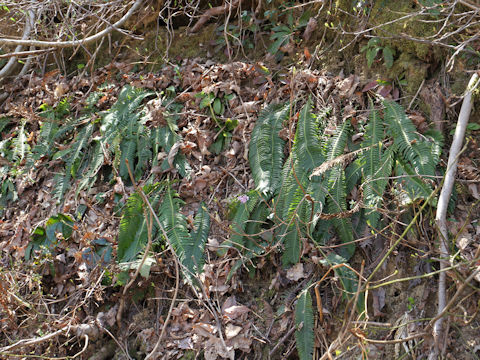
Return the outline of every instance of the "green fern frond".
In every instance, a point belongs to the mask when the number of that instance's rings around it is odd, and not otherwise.
[[[295,332],[296,346],[300,360],[311,360],[313,355],[314,345],[314,321],[312,301],[309,291],[309,285],[307,288],[302,291],[297,302],[295,310],[295,320],[296,330]]]
[[[294,171],[290,164],[288,164],[293,157],[290,157],[287,163],[285,167],[283,184],[280,193],[277,198],[278,202],[275,207],[280,219],[277,219],[277,223],[280,225],[276,231],[276,236],[281,239],[285,246],[285,250],[282,259],[284,265],[298,262],[300,255],[301,246],[300,241],[300,234],[302,234],[302,227],[299,225],[303,222],[306,223],[310,220],[299,217],[306,212],[301,209],[307,206],[306,202],[306,191],[308,184],[308,172],[304,172],[300,179]]]
[[[148,211],[140,194],[136,192],[131,195],[128,199],[122,214],[122,218],[120,222],[120,228],[118,238],[117,258],[119,263],[134,261],[142,251],[148,240],[148,225],[145,215],[149,216]],[[143,187],[143,192],[147,197],[153,209],[157,209],[164,187],[159,183],[152,185],[147,185]],[[158,233],[158,227],[153,221],[152,228],[152,241]],[[159,215],[161,221],[163,220],[161,212]]]
[[[128,199],[122,216],[118,238],[118,243],[117,256],[119,262],[128,262],[135,259],[146,244],[148,240],[147,225],[146,218],[145,220],[144,206],[142,198],[138,193],[133,193]]]
[[[143,132],[147,133],[137,137],[137,161],[134,172],[135,177],[138,181],[145,172],[145,170],[150,160],[152,160],[152,150],[151,152],[152,144],[150,141],[150,135],[148,130],[144,128]]]
[[[340,164],[335,166],[329,171],[328,180],[328,187],[329,193],[327,199],[327,210],[331,214],[341,213],[347,211],[346,196],[347,198],[346,187],[345,172],[342,165]],[[348,260],[353,254],[355,250],[355,246],[353,242],[353,229],[350,219],[346,218],[333,218],[332,222],[341,242],[347,244],[339,249],[341,253]],[[343,154],[346,144],[349,131],[349,122],[346,121],[329,142],[328,155],[327,159],[330,161]]]
[[[75,136],[76,132],[80,125],[78,124],[86,122],[88,118],[83,116],[78,117],[80,118],[71,119],[73,118],[68,118],[59,123],[61,124],[55,132],[52,140],[58,143],[66,143],[72,141],[74,136]]]
[[[234,246],[241,249],[244,245],[244,237],[246,233],[246,226],[250,217],[250,215],[256,206],[262,198],[260,192],[256,190],[252,190],[246,194],[248,198],[245,203],[239,203],[234,219],[232,221],[232,233],[229,239],[224,242],[221,247],[218,251],[219,255],[223,255],[227,252],[229,248]]]
[[[412,161],[417,155],[412,151],[411,146],[417,141],[417,137],[415,133],[416,130],[413,124],[406,114],[401,106],[393,101],[389,100],[384,100],[383,105],[385,106],[384,117],[389,126],[389,129],[393,135],[395,146],[407,161]]]
[[[279,194],[274,198],[275,212],[278,213],[283,218],[285,208],[289,209],[288,208],[289,204],[285,206],[285,203],[290,204],[287,200],[287,194],[289,194],[291,189],[297,183],[292,173],[293,165],[296,161],[295,154],[291,153],[288,157],[283,166],[281,173],[281,184],[279,188]]]
[[[285,223],[280,226],[278,234],[279,238],[281,238],[284,244],[285,250],[282,257],[282,263],[285,265],[292,263],[296,263],[300,260],[301,248],[301,237],[305,235],[309,226],[311,210],[311,205],[307,200],[304,192],[306,187],[305,181],[304,183],[305,188],[300,187],[298,184],[290,189],[290,193],[287,197],[287,204],[289,205],[284,208],[284,213],[282,217]],[[304,173],[304,177],[307,178],[307,173]]]
[[[186,255],[191,244],[191,240],[190,235],[187,229],[187,224],[185,216],[180,212],[180,208],[184,203],[174,192],[169,185],[160,208],[160,219],[165,230],[168,236],[169,240],[182,264],[187,263]]]
[[[298,225],[298,221],[294,221],[290,226],[283,226],[283,231],[279,237],[284,245],[284,250],[282,256],[282,263],[285,267],[290,264],[296,264],[300,260],[301,250],[301,230]]]
[[[294,186],[291,187],[287,199],[282,216],[287,223],[291,221],[293,216],[297,214],[306,197],[306,192],[309,181],[308,183],[307,173],[303,173],[303,176],[300,178],[294,176],[296,175],[291,175],[296,179]],[[297,178],[299,183],[296,182]]]
[[[441,144],[440,137],[435,135],[429,136],[424,140],[415,134],[415,127],[403,110],[401,106],[391,101],[385,101],[385,117],[391,126],[394,137],[394,144],[399,153],[395,170],[396,176],[405,176],[402,180],[396,187],[400,194],[404,195],[400,202],[403,204],[409,204],[420,198],[427,198],[432,191],[431,183],[434,181],[430,178],[435,175],[435,169],[438,162],[441,151]]]
[[[374,229],[376,228],[380,215],[376,210],[383,198],[383,193],[388,182],[388,178],[391,174],[393,162],[392,146],[384,153],[382,142],[385,136],[383,123],[378,111],[374,107],[372,100],[370,98],[370,112],[369,122],[365,128],[365,139],[361,146],[368,149],[361,155],[360,161],[364,163],[363,172],[363,187],[364,203],[367,208],[367,220],[370,226]]]
[[[398,152],[403,159],[411,164],[417,175],[421,176],[430,175],[434,175],[436,164],[430,153],[430,146],[425,142],[421,141],[417,135],[415,126],[405,113],[402,107],[393,101],[386,100],[384,101],[385,111],[385,120],[388,122],[393,134],[394,141],[394,145],[398,150]]]
[[[85,155],[83,151],[87,145],[93,132],[94,124],[90,123],[81,129],[78,134],[75,138],[75,141],[72,147],[71,152],[66,164],[66,172],[70,174],[73,178],[76,176],[76,172],[84,155]]]
[[[23,160],[27,155],[30,149],[30,147],[27,141],[27,136],[25,128],[26,122],[24,119],[17,131],[17,136],[13,139],[12,143],[13,147],[13,154],[12,159],[16,162]]]
[[[365,161],[364,170],[365,177],[369,177],[375,180],[374,173],[380,162],[382,151],[381,142],[384,137],[384,130],[383,123],[379,115],[378,110],[374,109],[372,100],[370,100],[370,104],[371,110],[368,124],[365,128],[365,138],[361,146],[368,149],[361,154]]]
[[[346,210],[346,191],[345,176],[343,168],[341,164],[334,166],[329,172],[328,190],[332,201],[329,201],[329,212],[332,213],[342,212]],[[345,122],[334,137],[329,141],[328,162],[343,154],[346,144],[349,129],[348,122]]]
[[[187,248],[186,261],[185,266],[192,272],[196,274],[203,272],[203,267],[205,262],[204,257],[204,253],[205,245],[207,241],[210,228],[210,219],[206,205],[202,202],[199,207],[197,214],[194,220],[194,226],[195,228],[191,235],[191,247]]]
[[[303,172],[309,172],[320,165],[325,161],[325,155],[321,144],[320,131],[320,119],[325,116],[325,112],[321,113],[318,118],[312,114],[311,107],[312,107],[310,99],[304,106],[300,112],[293,148],[292,151],[295,153],[298,163],[296,168]]]
[[[264,250],[264,247],[260,246],[259,247],[260,243],[265,243],[267,245],[260,236],[256,235],[262,232],[262,227],[266,225],[267,218],[270,214],[270,210],[265,201],[260,201],[251,213],[250,218],[246,226],[245,231],[249,236],[246,237],[245,246],[249,251],[247,252],[257,255],[261,254]]]
[[[105,156],[104,152],[102,148],[102,144],[100,140],[94,140],[94,146],[90,150],[90,155],[91,157],[88,163],[88,168],[84,176],[80,180],[76,190],[76,197],[82,190],[91,188],[95,182],[98,173],[105,161]]]
[[[440,131],[431,129],[425,132],[424,136],[426,137],[425,141],[430,147],[430,153],[432,157],[433,162],[437,165],[439,162],[442,151],[444,140],[443,134]]]
[[[1,117],[0,120],[0,132],[1,132],[9,125],[11,121],[10,118],[6,117]]]
[[[330,214],[341,213],[347,210],[346,203],[346,194],[345,175],[343,170],[338,166],[331,170],[329,181],[329,196],[327,199],[327,209]],[[349,218],[333,218],[332,220],[335,230],[344,246],[339,249],[341,255],[347,260],[349,260],[355,251],[355,245],[353,242],[354,238],[353,233],[353,227]]]
[[[340,129],[338,129],[335,135],[328,143],[328,148],[327,161],[331,161],[337,157],[343,154],[347,142],[347,138],[349,133],[350,125],[349,120],[345,121]]]
[[[412,204],[419,199],[427,199],[433,190],[432,187],[419,177],[415,170],[407,163],[402,159],[397,159],[395,166],[395,175],[401,178],[395,183],[395,187],[399,201],[404,206]],[[435,199],[431,205],[435,205]]]
[[[67,174],[58,174],[54,177],[54,181],[53,196],[57,201],[57,202],[61,202],[62,201],[64,196],[71,186],[70,182],[71,178],[70,173],[65,173]]]
[[[153,92],[147,92],[142,89],[133,88],[129,85],[122,88],[118,96],[117,102],[102,116],[100,130],[102,134],[102,141],[106,144],[112,144],[114,138],[117,137],[118,133],[124,131],[130,127],[134,126],[142,114],[137,109],[145,98],[153,94]]]
[[[367,209],[366,216],[368,225],[372,228],[376,229],[380,216],[380,212],[376,211],[378,206],[382,202],[384,193],[393,169],[394,152],[392,146],[385,151],[380,153],[380,158],[376,168],[373,169],[373,173],[368,174],[364,173],[363,186],[364,203]]]
[[[310,202],[307,207],[307,216],[309,217],[313,214],[312,220],[308,227],[308,234],[311,238],[312,233],[316,226],[318,222],[323,211],[326,198],[328,191],[328,179],[324,179],[322,180],[317,177],[313,177],[308,185],[307,192],[314,202],[313,211]]]
[[[357,184],[362,177],[362,173],[365,165],[365,159],[361,156],[348,165],[345,170],[346,186],[346,193],[349,194]]]
[[[137,145],[136,140],[130,137],[125,138],[120,145],[121,153],[119,172],[120,175],[123,180],[130,182],[130,179],[127,166],[127,160],[130,168],[133,172],[136,161],[135,162],[136,157]]]
[[[59,129],[58,123],[51,121],[46,121],[41,124],[40,129],[39,135],[37,139],[37,143],[32,150],[33,156],[33,160],[35,161],[39,159],[43,156],[50,156],[54,149],[54,140],[57,133]]]
[[[249,148],[249,161],[252,175],[258,190],[264,194],[273,195],[277,190],[280,184],[281,178],[281,171],[284,158],[283,150],[284,146],[284,142],[279,136],[279,132],[282,128],[284,121],[288,119],[290,108],[290,104],[275,104],[263,109],[258,118],[254,129],[252,133]]]

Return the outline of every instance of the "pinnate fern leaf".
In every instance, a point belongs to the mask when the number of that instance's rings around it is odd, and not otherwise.
[[[187,229],[187,224],[185,216],[180,212],[180,208],[184,203],[174,192],[169,185],[160,208],[160,217],[162,224],[175,251],[182,264],[185,264],[186,260],[187,248],[191,245],[191,241],[189,233]]]
[[[227,252],[230,247],[234,246],[238,248],[242,248],[245,242],[244,237],[246,233],[246,228],[250,215],[262,197],[258,190],[253,190],[246,193],[247,199],[244,203],[240,202],[236,211],[235,216],[232,222],[232,233],[229,239],[224,242],[221,247],[218,251],[219,255],[223,255]]]
[[[202,202],[199,207],[197,214],[194,221],[194,226],[195,228],[191,235],[191,246],[187,247],[186,258],[186,265],[189,270],[197,274],[201,273],[205,262],[204,259],[204,253],[205,245],[207,241],[210,228],[210,219],[206,205]]]
[[[383,123],[378,110],[374,109],[372,100],[370,100],[370,113],[369,122],[365,129],[365,139],[362,143],[362,147],[368,149],[361,154],[361,162],[364,163],[363,170],[363,187],[364,203],[368,210],[366,215],[368,224],[375,229],[377,225],[380,215],[376,210],[381,201],[392,170],[393,159],[392,146],[385,153],[382,142],[385,136]]]
[[[302,291],[297,302],[295,310],[295,318],[296,330],[295,332],[296,346],[300,360],[311,360],[313,355],[314,343],[314,334],[313,330],[314,326],[314,321],[312,299],[307,286],[307,288]]]
[[[318,119],[311,111],[311,101],[309,100],[304,106],[300,112],[297,127],[294,144],[293,151],[295,154],[298,162],[297,171],[300,172],[309,172],[325,161],[325,155],[321,143],[319,121],[325,114],[324,111]]]
[[[373,168],[371,174],[365,171],[363,180],[364,188],[363,187],[364,195],[364,202],[367,209],[366,218],[367,216],[367,222],[371,228],[376,229],[380,215],[377,208],[382,201],[385,190],[388,184],[388,181],[393,169],[394,155],[393,148],[391,147],[386,150],[380,152],[380,158],[375,168]]]
[[[279,136],[279,132],[282,128],[284,121],[288,119],[290,108],[289,104],[275,104],[268,107],[261,112],[251,136],[249,148],[249,160],[253,178],[258,190],[265,194],[273,195],[277,190],[280,185],[282,164],[284,159],[284,142]]]
[[[345,172],[341,164],[336,164],[329,172],[328,188],[329,192],[327,200],[327,206],[328,212],[332,214],[341,213],[347,210],[346,197],[346,185]],[[331,220],[341,241],[346,245],[340,248],[341,254],[348,260],[353,254],[355,249],[352,224],[349,218],[335,218]],[[349,131],[349,123],[345,122],[334,137],[331,139],[328,154],[328,161],[333,160],[344,152]]]
[[[145,217],[143,200],[138,193],[133,193],[128,199],[126,205],[120,224],[120,228],[118,238],[118,243],[117,256],[119,262],[128,262],[134,260],[148,241],[147,224]]]

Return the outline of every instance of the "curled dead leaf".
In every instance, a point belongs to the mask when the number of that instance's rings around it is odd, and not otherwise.
[[[306,276],[304,272],[304,267],[303,263],[299,263],[293,266],[289,269],[287,271],[286,277],[290,280],[294,281],[298,281],[300,279],[305,277]]]

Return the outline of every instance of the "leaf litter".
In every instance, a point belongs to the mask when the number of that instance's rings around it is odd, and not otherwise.
[[[45,104],[57,109],[65,98],[70,104],[70,114],[79,114],[88,104],[89,96],[100,88],[103,94],[94,102],[98,111],[108,111],[118,98],[120,89],[127,85],[175,95],[172,101],[179,102],[177,127],[182,140],[174,144],[169,151],[158,154],[158,165],[165,159],[169,166],[166,170],[159,165],[147,168],[141,179],[151,176],[161,181],[166,176],[176,180],[175,188],[186,205],[182,208],[192,228],[194,214],[202,201],[207,205],[212,222],[207,247],[207,263],[200,277],[201,291],[182,282],[179,298],[173,307],[167,333],[156,358],[181,358],[185,351],[202,352],[205,359],[231,359],[262,353],[266,343],[272,348],[278,343],[288,355],[294,337],[285,337],[294,325],[292,305],[306,280],[318,279],[327,271],[316,262],[316,271],[305,270],[303,262],[283,270],[274,251],[268,259],[260,258],[255,266],[262,270],[255,273],[247,259],[233,277],[229,275],[240,255],[231,251],[221,258],[216,251],[230,236],[228,208],[233,201],[245,199],[247,191],[254,188],[248,164],[248,143],[259,111],[268,104],[294,99],[304,103],[310,95],[315,98],[314,108],[330,107],[332,119],[352,118],[352,124],[365,123],[367,118],[365,94],[376,92],[385,97],[396,98],[392,89],[365,82],[353,75],[347,77],[309,69],[274,74],[261,63],[251,64],[240,62],[219,65],[199,59],[185,60],[178,66],[167,66],[159,73],[130,73],[130,64],[114,62],[87,77],[63,78],[57,71],[30,77],[4,87],[11,94],[0,110],[16,126],[2,133],[2,140],[13,136],[24,121],[27,136],[26,144],[32,147],[39,138],[40,124],[46,120],[39,115]],[[68,350],[47,341],[30,345],[24,352],[64,356],[81,351],[83,336],[88,333],[92,341],[101,338],[110,342],[120,342],[122,351],[134,351],[140,358],[151,352],[165,320],[175,279],[173,261],[161,251],[150,259],[148,277],[139,277],[128,295],[128,304],[119,329],[116,323],[121,287],[126,281],[114,260],[120,219],[117,205],[120,197],[124,201],[135,189],[117,177],[113,185],[98,180],[90,189],[78,191],[74,182],[60,205],[53,195],[53,178],[61,169],[62,161],[40,157],[30,171],[15,181],[18,199],[10,202],[0,221],[1,279],[0,299],[4,339],[0,345],[6,346],[15,339],[35,338],[70,326],[76,328],[76,337]],[[33,231],[58,213],[68,214],[76,221],[70,238],[60,240],[51,255],[35,254],[33,263],[24,261]],[[322,336],[334,338],[333,320],[328,316],[339,310],[342,294],[334,289],[341,286],[333,276],[321,290],[324,312],[329,319]],[[458,229],[457,245],[463,258],[475,258],[480,230],[478,226]],[[165,105],[153,96],[146,99],[146,126],[165,126]],[[373,293],[374,318],[383,318],[388,310],[388,295],[383,288]],[[185,156],[191,169],[190,176],[180,177],[173,161],[180,153]],[[223,102],[210,111],[209,106],[201,108],[202,100],[210,94]],[[469,179],[478,175],[466,159],[459,172]],[[305,246],[305,258],[319,259],[322,255],[313,246]],[[239,123],[229,132],[218,129],[219,123],[225,125],[230,118]],[[426,119],[416,111],[411,115],[420,131]],[[229,137],[219,151],[212,146],[224,135]],[[292,139],[293,132],[287,128],[281,131],[285,140]],[[40,323],[35,314],[40,311],[47,314]],[[479,196],[473,183],[470,191],[473,197]],[[103,351],[113,356],[112,347],[102,347]],[[469,210],[465,209],[457,219],[465,219]],[[334,120],[325,131],[335,131]],[[60,335],[67,340],[71,335],[66,331]],[[374,266],[375,258],[371,258],[366,266]],[[352,141],[363,137],[358,131]],[[58,145],[59,149],[71,146],[67,143]],[[95,353],[92,346],[87,353]]]

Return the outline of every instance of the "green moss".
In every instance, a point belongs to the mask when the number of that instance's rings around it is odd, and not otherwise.
[[[192,34],[186,33],[185,28],[180,28],[175,31],[174,37],[168,51],[170,58],[180,57],[185,58],[204,57],[207,53],[210,41],[214,40],[211,35],[215,33],[216,24],[209,24],[202,28],[198,33]],[[157,39],[153,36],[146,40],[146,44],[148,48],[154,49],[155,41],[156,40],[158,50],[156,56],[163,57],[167,48],[168,34],[166,28],[160,28],[158,32]]]
[[[404,95],[411,96],[415,94],[422,82],[427,76],[428,69],[429,65],[417,59],[414,55],[409,53],[403,52],[395,62],[393,67],[389,72],[392,79],[400,79],[403,75],[407,83],[404,89]]]
[[[381,26],[374,30],[375,34],[381,37],[390,37],[399,35],[403,35],[414,38],[424,38],[434,35],[438,30],[438,23],[421,21],[417,16],[410,17],[387,25],[382,25],[419,11],[418,5],[410,0],[399,0],[395,1],[376,1],[371,11],[369,27]],[[397,40],[389,40],[386,44],[397,50],[397,53],[408,53],[414,55],[420,60],[427,61],[431,59],[433,49],[429,44],[403,39]],[[435,20],[434,15],[429,18],[422,17],[423,20]]]

